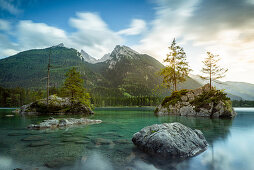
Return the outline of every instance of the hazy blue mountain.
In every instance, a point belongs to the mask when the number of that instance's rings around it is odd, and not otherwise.
[[[228,95],[231,99],[236,100],[254,100],[254,84],[247,83],[243,82],[239,82],[227,81],[225,82],[217,81],[212,84],[218,89],[223,89],[230,95]],[[203,80],[197,75],[192,75],[190,76],[201,84],[205,84],[209,82],[204,80]]]

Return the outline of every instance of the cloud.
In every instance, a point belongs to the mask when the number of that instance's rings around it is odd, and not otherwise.
[[[9,31],[11,27],[9,22],[5,20],[1,19],[0,20],[0,32],[1,30],[4,31]]]
[[[76,30],[68,33],[61,29],[53,26],[50,26],[44,23],[36,23],[30,20],[23,20],[19,21],[16,25],[12,24],[5,20],[0,20],[0,25],[2,30],[4,34],[0,34],[1,39],[0,42],[0,56],[4,57],[15,54],[19,51],[21,51],[38,48],[43,48],[55,45],[60,43],[64,43],[68,47],[75,48],[79,50],[83,49],[91,55],[96,58],[101,58],[105,54],[110,52],[116,45],[124,42],[123,38],[115,32],[109,29],[107,25],[98,14],[92,13],[77,13],[77,16],[69,19],[69,25]],[[15,37],[16,43],[10,40],[12,36]],[[8,30],[13,30],[9,35]]]
[[[20,10],[16,7],[14,6],[16,5],[13,5],[11,0],[0,0],[0,7],[1,9],[6,11],[10,13],[11,14],[16,15],[20,13],[22,11]]]
[[[121,35],[137,35],[145,31],[146,29],[146,22],[144,20],[138,19],[133,19],[130,25],[130,28],[124,29],[119,31],[118,34]]]
[[[77,17],[75,18],[71,18],[69,22],[71,26],[77,30],[76,32],[71,33],[69,38],[72,42],[72,46],[76,47],[78,49],[83,49],[91,55],[96,58],[100,58],[105,54],[109,52],[116,46],[114,45],[120,44],[124,42],[124,39],[121,37],[115,32],[109,29],[107,25],[98,14],[92,13],[77,13]]]
[[[50,46],[61,43],[62,42],[67,42],[67,36],[65,32],[65,31],[55,27],[49,26],[47,24],[41,23],[35,23],[29,20],[24,20],[26,21],[20,21],[17,27],[16,37],[17,37],[21,49],[40,48],[42,48]]]
[[[175,36],[178,44],[184,47],[187,54],[187,58],[195,74],[199,73],[202,65],[202,61],[206,54],[205,52],[209,50],[220,55],[225,66],[229,68],[229,72],[224,80],[241,81],[245,81],[254,83],[254,79],[250,79],[250,73],[254,72],[254,67],[248,62],[253,60],[254,30],[254,0],[248,0],[244,1],[234,0],[230,1],[224,0],[192,0],[188,1],[180,0],[159,0],[155,1],[156,7],[156,13],[155,18],[151,23],[152,26],[149,32],[140,40],[140,44],[133,46],[133,48],[144,53],[147,53],[153,56],[160,61],[162,62],[168,52],[168,47]]]

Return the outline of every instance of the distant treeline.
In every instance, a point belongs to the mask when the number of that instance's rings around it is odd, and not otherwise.
[[[19,107],[25,104],[28,104],[39,99],[45,98],[46,96],[46,90],[40,90],[42,89],[36,90],[35,89],[31,90],[22,88],[4,88],[0,87],[0,107]],[[127,97],[113,96],[94,96],[91,94],[92,98],[91,99],[91,103],[96,107],[118,106],[155,106],[160,104],[163,99],[161,97],[153,96],[131,96]],[[233,107],[254,107],[254,101],[250,101],[240,100],[241,101],[233,100],[232,103]],[[64,95],[62,88],[51,87],[50,89],[50,93],[61,97],[65,97],[65,93]]]
[[[237,101],[239,100],[236,100],[232,101],[233,108],[234,107],[254,107],[254,101],[241,100]]]
[[[45,98],[46,96],[46,90],[40,90],[42,89],[36,90],[35,89],[31,90],[22,88],[4,88],[0,87],[0,107],[19,107],[25,104],[28,104],[39,99]],[[159,104],[162,100],[162,98],[155,96],[130,96],[126,97],[114,96],[93,96],[91,93],[91,103],[96,107],[117,106],[155,106]],[[61,97],[65,97],[65,95],[62,89],[61,88],[51,87],[50,90],[50,94],[56,94],[56,95]]]

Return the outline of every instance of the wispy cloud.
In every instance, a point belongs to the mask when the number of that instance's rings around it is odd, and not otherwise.
[[[63,43],[68,47],[75,48],[79,50],[83,49],[93,56],[97,58],[101,57],[105,54],[109,52],[118,44],[122,44],[125,40],[115,32],[109,29],[107,25],[98,14],[94,13],[77,13],[76,17],[70,18],[69,25],[75,29],[76,31],[71,32],[67,33],[67,32],[59,28],[42,23],[36,23],[30,20],[23,20],[19,21],[15,26],[13,23],[13,29],[9,22],[5,20],[0,20],[0,26],[2,25],[1,29],[4,31],[4,34],[0,34],[0,44],[2,44],[0,48],[0,56],[5,57],[16,53],[20,51],[37,48],[43,48],[61,43]],[[17,42],[16,43],[12,42],[10,37],[7,33],[9,29],[13,30],[12,34],[15,38]]]
[[[73,18],[71,18],[69,22],[71,26],[77,30],[76,32],[72,32],[69,37],[70,42],[72,43],[70,45],[77,48],[78,49],[83,49],[93,56],[97,58],[100,58],[105,54],[109,52],[109,50],[113,49],[115,45],[120,44],[124,42],[124,39],[121,37],[115,32],[109,29],[107,25],[98,14],[94,13],[77,13],[77,17]]]
[[[220,55],[222,59],[222,63],[230,69],[225,80],[247,81],[254,83],[254,79],[250,79],[250,74],[254,72],[254,68],[248,61],[253,60],[254,48],[253,50],[254,42],[254,5],[253,0],[245,1],[233,0],[229,1],[225,0],[192,0],[188,1],[180,0],[156,0],[156,14],[155,19],[151,22],[152,27],[148,33],[141,39],[140,44],[133,47],[137,50],[151,55],[161,61],[165,58],[168,51],[167,47],[169,46],[173,38],[176,37],[178,43],[183,46],[187,54],[191,66],[194,70],[194,74],[199,73],[202,65],[202,61],[206,54],[205,52],[209,50]]]
[[[11,14],[16,15],[20,13],[21,11],[21,10],[17,8],[14,4],[11,3],[14,1],[10,0],[0,0],[0,7],[1,9],[6,11],[10,13]]]
[[[120,35],[136,35],[140,34],[146,30],[146,22],[144,20],[138,19],[133,19],[131,23],[129,28],[121,30],[117,33]]]
[[[0,19],[0,30],[5,31],[9,31],[11,27],[9,22],[5,20]]]

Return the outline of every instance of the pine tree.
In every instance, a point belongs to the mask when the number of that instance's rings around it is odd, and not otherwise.
[[[225,77],[225,73],[229,70],[228,69],[222,68],[218,65],[218,63],[220,60],[221,59],[217,57],[220,55],[215,55],[210,52],[207,52],[207,56],[208,55],[203,62],[204,66],[201,71],[203,73],[208,76],[201,76],[199,77],[205,80],[209,80],[210,88],[211,91],[212,87],[212,81],[218,80],[219,79]]]
[[[65,80],[63,89],[64,89],[68,96],[69,97],[70,97],[72,103],[76,102],[80,102],[90,107],[90,97],[89,93],[87,93],[85,88],[84,87],[84,81],[81,77],[80,73],[77,71],[75,67],[71,68],[66,74],[66,78]]]
[[[191,70],[189,67],[188,63],[186,60],[186,54],[183,49],[183,48],[177,45],[175,39],[174,39],[170,47],[169,48],[170,52],[171,53],[167,54],[167,58],[163,61],[168,63],[168,65],[166,67],[161,70],[160,74],[163,78],[163,85],[167,87],[167,88],[171,88],[173,85],[173,91],[176,91],[177,89],[177,84],[185,81],[187,79],[186,78]]]

